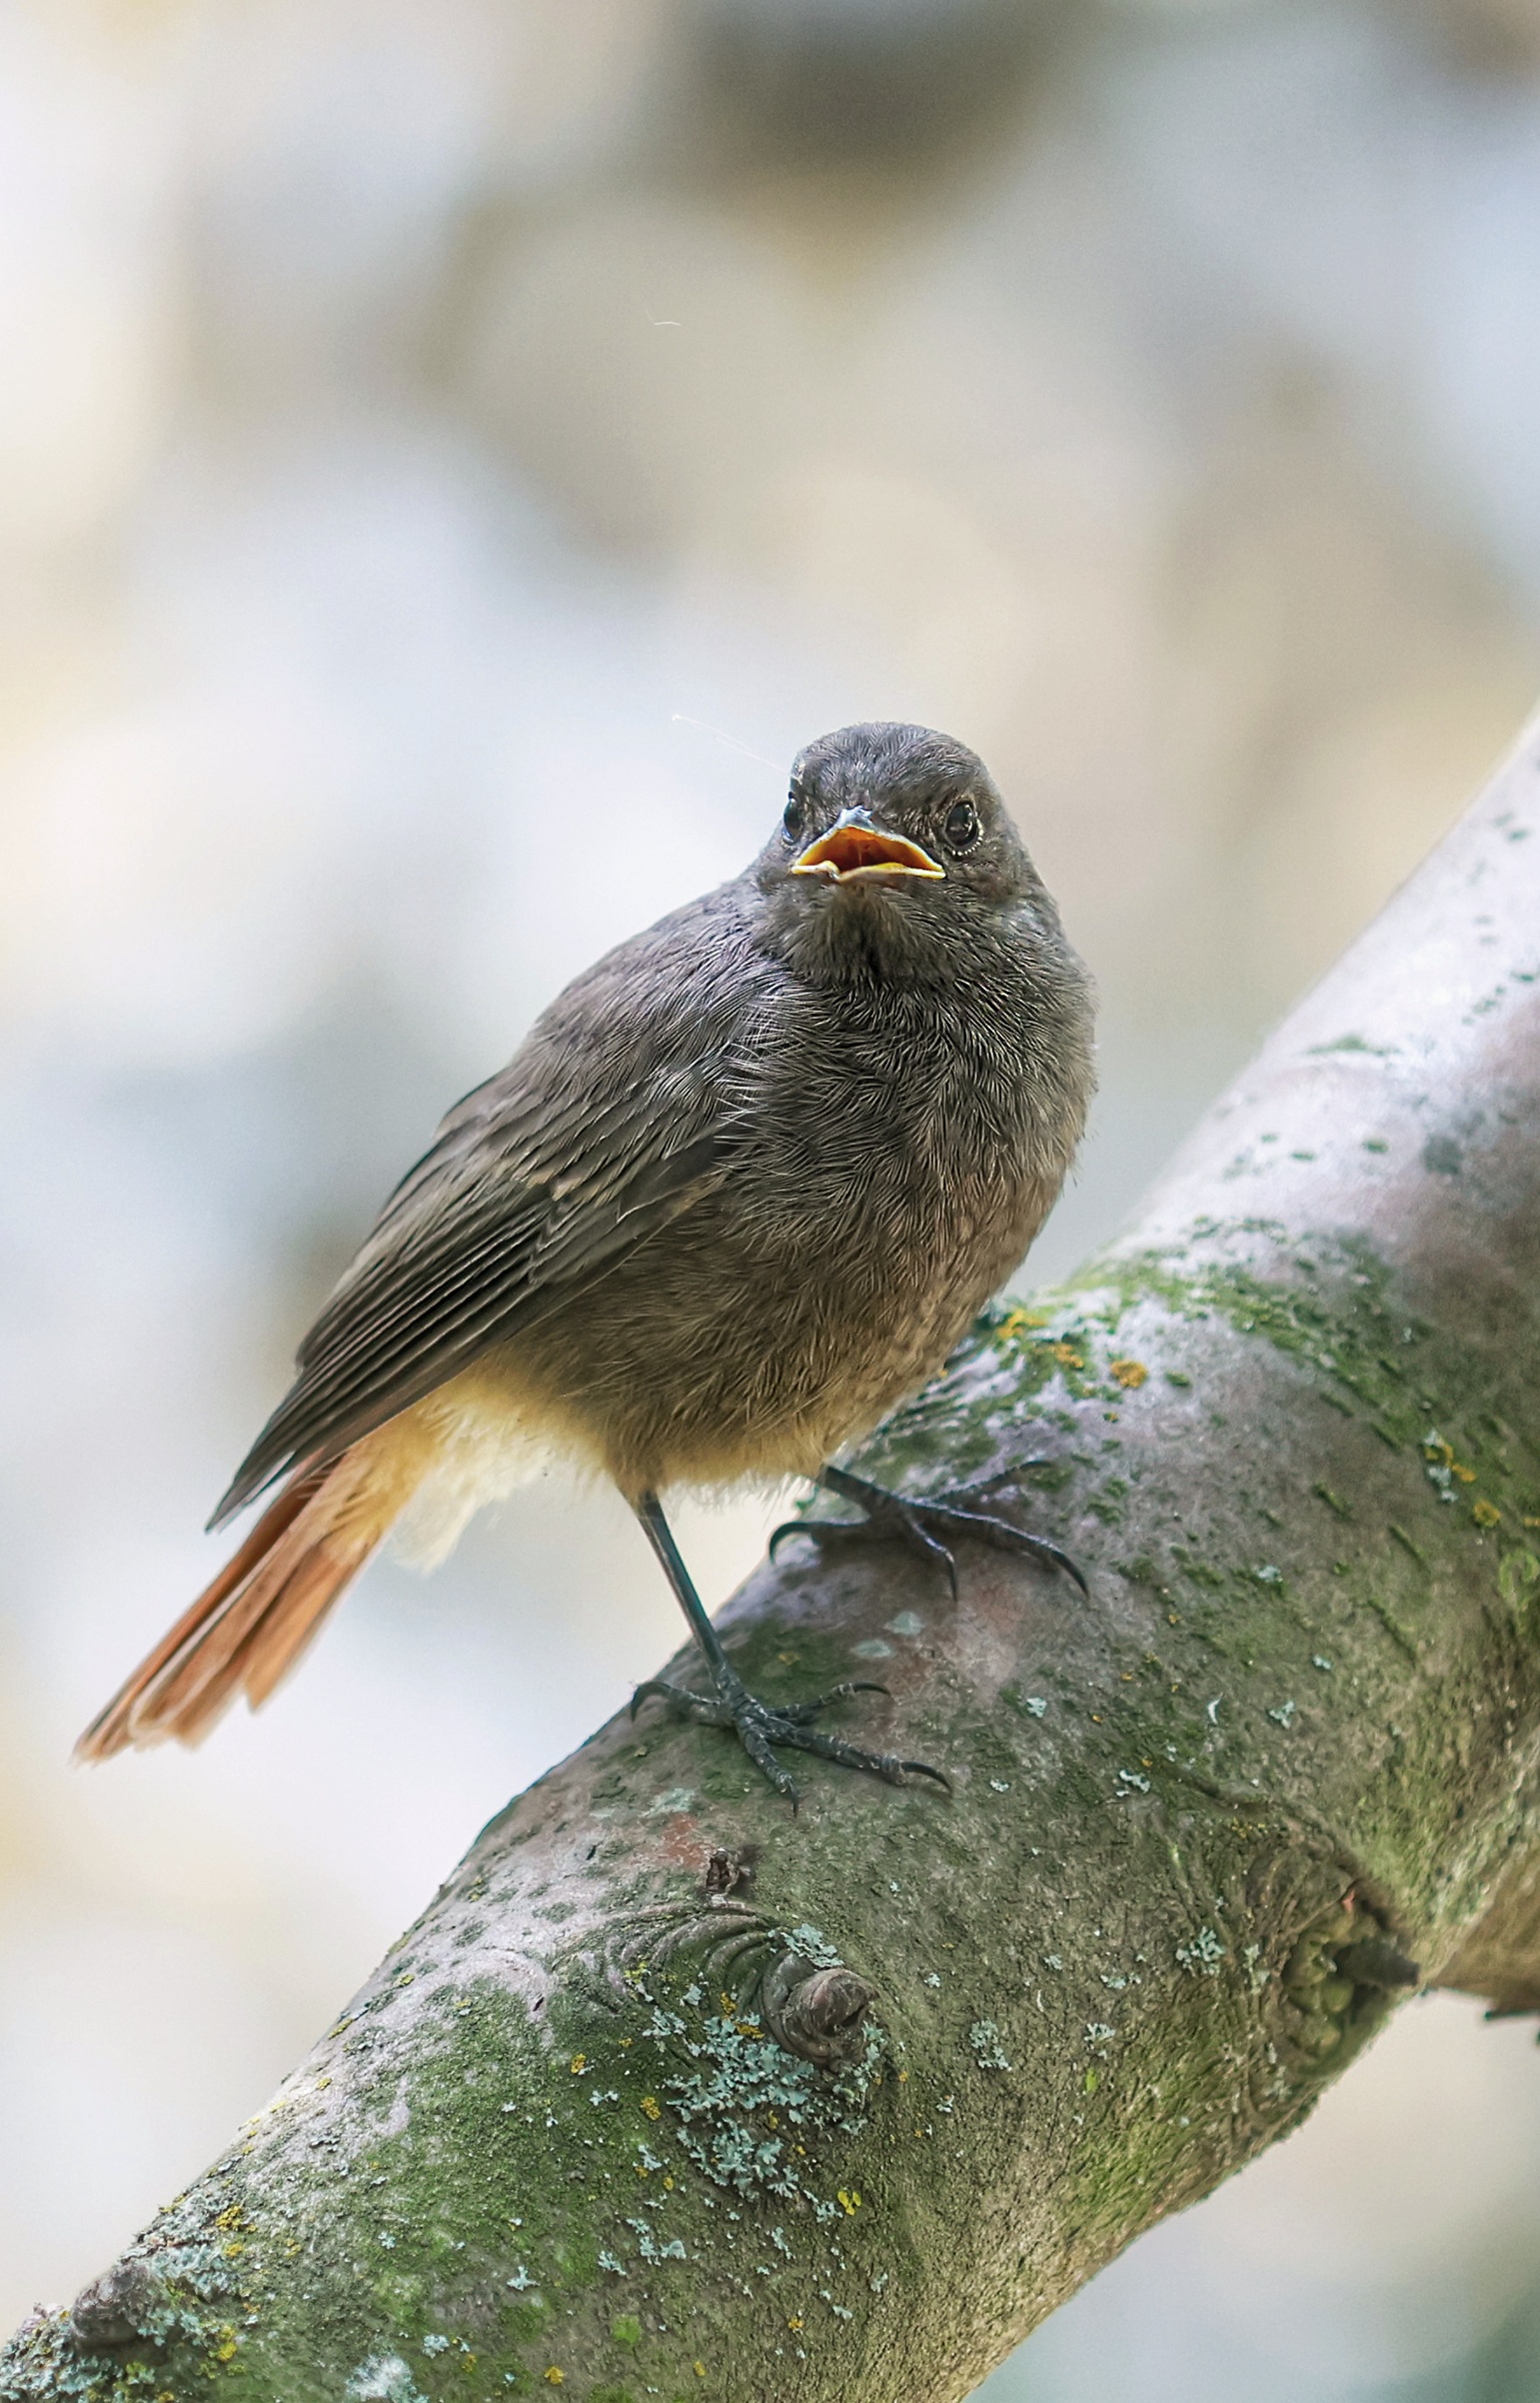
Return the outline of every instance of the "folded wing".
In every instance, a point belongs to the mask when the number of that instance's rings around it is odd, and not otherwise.
[[[433,1146],[403,1182],[298,1352],[298,1378],[255,1442],[210,1523],[220,1524],[286,1470],[320,1468],[575,1290],[724,1182],[749,1118],[764,966],[730,941],[701,942],[702,922],[721,909],[730,887],[609,956],[560,998],[504,1073],[468,1096],[446,1119]]]

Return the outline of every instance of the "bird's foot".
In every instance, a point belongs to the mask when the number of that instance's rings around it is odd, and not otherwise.
[[[968,1536],[1064,1572],[1088,1595],[1086,1580],[1074,1560],[1059,1547],[995,1514],[970,1506],[987,1487],[958,1486],[929,1497],[902,1496],[846,1470],[830,1467],[817,1480],[838,1496],[857,1504],[865,1514],[858,1522],[800,1518],[777,1525],[769,1540],[771,1559],[779,1543],[793,1535],[805,1535],[821,1545],[884,1539],[899,1539],[924,1558],[943,1565],[955,1600],[958,1586],[951,1542]]]
[[[645,1698],[659,1695],[677,1711],[704,1724],[734,1728],[747,1753],[772,1785],[795,1809],[800,1789],[774,1754],[773,1745],[794,1748],[849,1768],[874,1774],[895,1785],[911,1775],[929,1777],[950,1793],[950,1779],[929,1764],[867,1749],[816,1729],[811,1722],[824,1708],[857,1692],[887,1692],[885,1686],[865,1681],[845,1681],[817,1696],[797,1703],[771,1704],[754,1695],[732,1672],[719,1677],[717,1696],[704,1695],[660,1679],[649,1679],[637,1687],[630,1705],[633,1719]]]

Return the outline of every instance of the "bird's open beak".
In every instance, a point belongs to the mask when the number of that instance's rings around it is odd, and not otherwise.
[[[871,883],[902,878],[943,879],[946,871],[917,844],[879,827],[865,811],[856,809],[844,812],[834,826],[808,846],[791,867],[792,875],[820,877],[835,883]]]

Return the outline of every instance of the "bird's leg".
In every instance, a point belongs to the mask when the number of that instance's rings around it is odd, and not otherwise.
[[[643,1700],[656,1694],[696,1721],[735,1729],[746,1751],[774,1787],[795,1806],[799,1789],[771,1750],[776,1745],[799,1749],[850,1768],[868,1771],[898,1785],[908,1775],[928,1776],[950,1791],[949,1779],[927,1764],[861,1748],[812,1728],[811,1721],[826,1706],[859,1691],[886,1692],[880,1684],[848,1680],[817,1696],[792,1704],[772,1704],[754,1696],[737,1673],[696,1590],[655,1492],[646,1492],[633,1505],[707,1661],[716,1690],[715,1696],[703,1695],[661,1679],[649,1679],[637,1687],[631,1705],[633,1718]]]
[[[957,1487],[928,1498],[903,1496],[839,1466],[825,1464],[814,1481],[841,1498],[857,1504],[865,1514],[858,1522],[794,1519],[774,1528],[769,1542],[772,1558],[779,1542],[793,1535],[805,1535],[824,1545],[894,1537],[946,1569],[954,1600],[957,1592],[955,1563],[950,1545],[957,1537],[973,1537],[1064,1572],[1088,1595],[1085,1578],[1073,1559],[1059,1547],[995,1514],[968,1507],[980,1488]]]

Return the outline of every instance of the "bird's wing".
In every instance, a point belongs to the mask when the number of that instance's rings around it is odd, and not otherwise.
[[[469,1095],[445,1120],[433,1146],[404,1180],[300,1348],[296,1381],[257,1439],[210,1523],[220,1524],[287,1468],[321,1466],[593,1277],[724,1181],[748,1114],[763,956],[748,951],[731,923],[704,943],[699,918],[722,898],[714,895],[609,956],[559,999],[503,1074]]]

